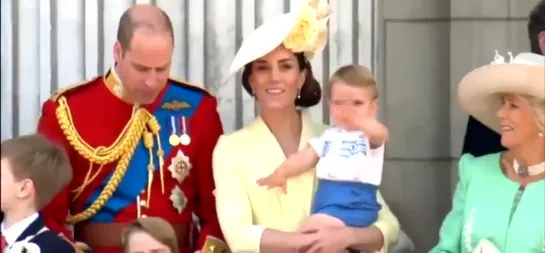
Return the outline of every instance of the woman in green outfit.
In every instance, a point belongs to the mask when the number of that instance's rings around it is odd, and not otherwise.
[[[476,69],[465,76],[459,86],[458,94],[461,107],[472,116],[488,127],[501,134],[501,143],[508,151],[477,157],[462,155],[459,165],[459,180],[453,200],[453,207],[446,217],[441,228],[439,243],[429,252],[436,253],[446,252],[453,253],[527,253],[545,252],[545,122],[545,56],[529,53],[521,53],[507,62],[498,54],[492,64]]]

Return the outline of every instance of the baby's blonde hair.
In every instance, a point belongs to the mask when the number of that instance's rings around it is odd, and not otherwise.
[[[354,64],[352,65],[346,65],[342,67],[335,71],[330,80],[329,86],[327,90],[328,97],[332,96],[331,95],[331,90],[333,86],[337,83],[341,82],[347,85],[354,86],[354,87],[371,88],[373,89],[373,97],[374,99],[378,98],[378,94],[376,81],[374,76],[371,70],[366,67],[359,65]]]

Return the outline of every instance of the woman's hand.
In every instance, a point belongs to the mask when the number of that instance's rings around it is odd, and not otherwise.
[[[323,228],[318,230],[308,231],[302,231],[303,235],[307,236],[305,242],[311,245],[304,245],[304,247],[300,247],[298,252],[313,253],[331,253],[346,252],[346,250],[350,245],[351,241],[351,234],[347,228]]]

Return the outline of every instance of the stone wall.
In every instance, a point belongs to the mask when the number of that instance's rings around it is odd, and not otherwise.
[[[413,239],[417,248],[415,252],[426,252],[438,241],[438,231],[444,217],[451,207],[451,195],[457,180],[457,161],[460,155],[467,120],[467,116],[459,108],[456,97],[457,86],[464,74],[476,67],[492,61],[495,49],[504,55],[509,51],[516,53],[529,50],[526,28],[528,11],[538,2],[534,0],[385,0],[379,2],[379,32],[380,40],[378,73],[381,86],[381,115],[391,130],[391,140],[387,148],[383,187],[383,194],[400,220],[402,227]]]

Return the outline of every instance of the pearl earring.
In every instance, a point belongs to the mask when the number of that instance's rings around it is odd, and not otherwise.
[[[297,92],[297,99],[300,99],[301,97],[300,92],[300,88]]]

